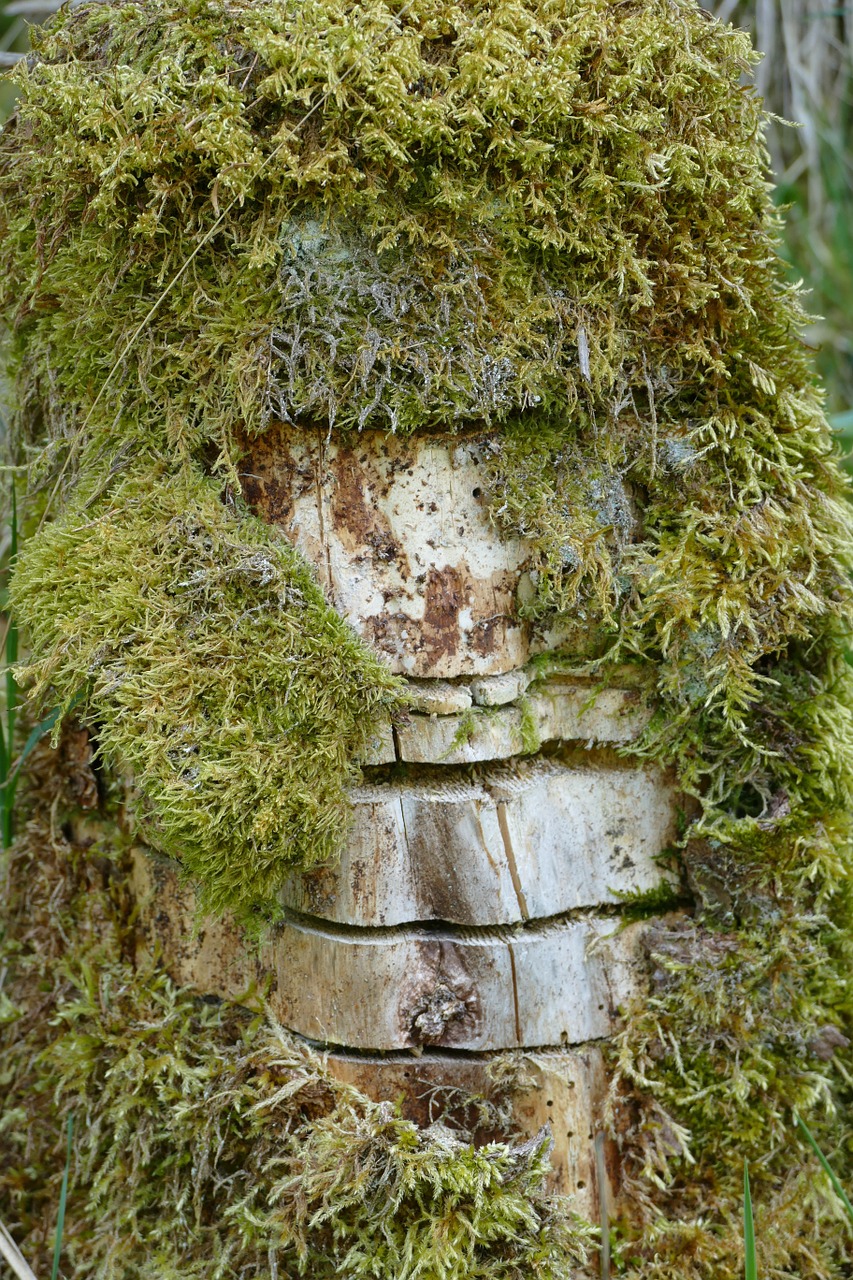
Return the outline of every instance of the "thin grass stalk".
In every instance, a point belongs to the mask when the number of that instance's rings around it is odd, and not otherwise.
[[[744,1163],[744,1194],[743,1203],[745,1263],[745,1280],[757,1280],[758,1276],[753,1212],[748,1167],[748,1163]]]
[[[796,1122],[818,1159],[824,1171],[827,1175],[836,1194],[839,1198],[849,1218],[853,1223],[853,1206],[838,1178],[816,1140],[803,1119],[797,1114]]]

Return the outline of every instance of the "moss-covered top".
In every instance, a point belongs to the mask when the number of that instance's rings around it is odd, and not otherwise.
[[[139,431],[168,430],[170,440],[230,449],[235,418],[256,429],[268,414],[403,431],[554,410],[563,423],[580,409],[616,417],[623,380],[646,393],[645,367],[656,386],[666,351],[670,394],[707,376],[737,373],[758,381],[769,353],[743,330],[751,296],[777,288],[763,226],[767,205],[759,105],[738,84],[752,57],[746,38],[714,23],[689,0],[473,3],[415,0],[399,10],[378,0],[174,5],[86,4],[39,39],[36,63],[19,75],[25,105],[5,139],[9,305],[22,321],[38,298],[53,311],[39,342],[69,346],[71,314],[79,366],[62,392],[82,402],[99,387],[124,342],[192,252],[196,257],[132,347],[144,379],[119,378],[113,389]],[[733,337],[739,349],[732,370],[724,347]]]

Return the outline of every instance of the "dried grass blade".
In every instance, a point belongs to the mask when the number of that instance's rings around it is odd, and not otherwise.
[[[0,1222],[0,1254],[8,1265],[18,1280],[38,1280],[21,1253],[12,1237],[2,1222]]]

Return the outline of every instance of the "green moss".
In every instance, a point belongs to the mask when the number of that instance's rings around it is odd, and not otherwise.
[[[646,919],[664,914],[685,905],[687,900],[684,894],[679,892],[678,887],[669,881],[663,881],[658,885],[646,890],[639,890],[627,893],[620,893],[616,895],[620,903],[620,915],[623,920],[629,921]]]
[[[344,782],[354,774],[351,757],[364,745],[377,710],[395,700],[395,683],[334,611],[283,535],[221,500],[219,486],[189,468],[171,474],[162,464],[134,460],[133,469],[90,494],[82,487],[64,512],[32,540],[13,585],[14,606],[30,616],[36,696],[68,704],[84,689],[89,718],[97,723],[100,753],[110,766],[130,771],[135,791],[133,823],[153,844],[179,860],[203,888],[208,909],[237,908],[242,914],[270,902],[289,864],[309,865],[332,857],[347,819]],[[51,610],[28,611],[37,596],[52,598]]]
[[[86,849],[51,832],[46,813],[69,817],[68,779],[41,749],[35,813],[11,854],[0,961],[5,980],[0,1065],[4,1102],[0,1136],[0,1214],[38,1275],[50,1268],[65,1116],[76,1118],[62,1273],[101,1280],[207,1280],[213,1277],[403,1280],[571,1280],[584,1261],[590,1232],[545,1192],[550,1140],[476,1143],[440,1122],[420,1131],[389,1103],[378,1104],[332,1077],[321,1057],[263,1015],[177,989],[155,968],[128,963],[133,938],[125,853],[108,824]]]
[[[851,697],[849,668],[851,520],[801,331],[803,313],[777,262],[759,103],[741,84],[753,57],[746,38],[713,22],[692,0],[416,0],[398,14],[379,0],[188,4],[145,0],[64,11],[19,75],[23,107],[0,143],[0,296],[17,383],[16,460],[28,462],[32,508],[47,504],[48,522],[23,551],[14,598],[34,640],[32,674],[44,698],[87,691],[86,711],[113,762],[139,772],[139,816],[154,841],[184,856],[215,904],[268,897],[288,859],[309,861],[331,849],[360,718],[393,696],[386,675],[337,625],[285,547],[251,521],[237,500],[240,443],[278,416],[346,432],[373,425],[402,433],[485,423],[496,429],[487,482],[493,519],[529,539],[539,560],[531,616],[586,615],[599,629],[585,673],[606,683],[625,662],[646,671],[660,708],[632,755],[671,767],[698,809],[682,854],[697,908],[689,926],[649,937],[653,999],[630,1015],[620,1049],[621,1135],[635,1211],[624,1266],[650,1278],[738,1274],[736,1215],[744,1154],[752,1157],[758,1209],[776,1224],[767,1275],[840,1276],[848,1238],[809,1207],[805,1243],[784,1196],[799,1196],[805,1175],[785,1127],[792,1108],[822,1107],[837,1139],[850,1119],[844,1048],[825,1028],[850,1027]],[[237,706],[275,650],[251,652],[256,605],[270,643],[299,658],[293,713],[273,671],[269,708]],[[268,587],[240,569],[245,545],[279,565],[276,590],[299,581],[303,595],[270,615]],[[205,545],[176,546],[174,522],[196,520],[238,573],[224,582]],[[224,657],[217,671],[191,651],[196,631]],[[206,752],[200,775],[167,753],[183,747]],[[310,674],[328,660],[337,675],[320,697]],[[158,612],[143,609],[146,555]],[[300,745],[281,765],[278,743]],[[311,635],[299,630],[310,595]],[[264,823],[239,810],[247,797]]]
[[[526,694],[519,697],[518,704],[521,714],[521,735],[524,752],[531,755],[536,752],[542,747],[538,722],[531,699]]]

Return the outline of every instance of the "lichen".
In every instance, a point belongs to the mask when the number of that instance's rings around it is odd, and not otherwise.
[[[850,1244],[817,1192],[800,1203],[808,1167],[788,1128],[792,1109],[819,1114],[846,1170],[849,1109],[851,795],[850,512],[805,348],[800,298],[779,270],[760,103],[741,82],[754,57],[745,37],[716,23],[691,0],[415,0],[398,13],[381,0],[120,2],[64,10],[18,75],[23,105],[0,143],[0,295],[17,387],[16,460],[28,462],[31,510],[46,516],[23,550],[13,598],[35,641],[31,673],[43,698],[79,693],[115,767],[145,759],[138,812],[153,840],[177,852],[187,831],[212,902],[255,900],[274,885],[238,858],[253,818],[241,816],[238,839],[224,845],[215,764],[192,794],[182,749],[182,687],[198,697],[199,680],[168,682],[169,708],[119,707],[124,685],[107,679],[114,636],[97,629],[120,617],[130,662],[144,663],[153,613],[125,609],[121,531],[132,495],[162,494],[139,538],[167,576],[177,550],[167,537],[185,493],[232,547],[277,548],[283,582],[307,581],[293,558],[240,507],[239,446],[278,415],[348,433],[368,425],[402,433],[488,424],[495,444],[486,481],[494,521],[529,540],[539,561],[529,615],[587,614],[601,642],[585,674],[604,682],[625,662],[647,669],[659,709],[632,755],[671,768],[699,813],[684,836],[683,871],[695,904],[690,920],[649,934],[651,999],[630,1015],[621,1041],[613,1113],[633,1208],[623,1227],[622,1268],[644,1278],[691,1280],[740,1271],[737,1217],[744,1156],[751,1157],[767,1274],[817,1280],[843,1275]],[[265,779],[280,783],[272,746],[262,766],[242,744],[234,759],[237,780],[256,780],[268,816],[277,863],[311,854],[315,829],[295,835],[297,796],[272,804]],[[239,664],[251,645],[239,600],[269,599],[257,582],[218,580],[196,621]],[[394,694],[381,670],[350,638],[353,673],[334,687],[322,723],[347,725]],[[233,698],[192,704],[216,745],[235,727]],[[354,740],[332,737],[324,795],[340,797]],[[313,613],[328,657],[342,634],[316,595]],[[166,625],[157,664],[181,661],[187,633]],[[305,733],[287,779],[319,777]],[[97,565],[90,521],[115,529]],[[309,721],[270,718],[271,736]],[[303,605],[277,615],[285,633]],[[174,760],[159,739],[175,725]],[[307,667],[299,707],[312,706]],[[169,596],[173,622],[188,601]]]

